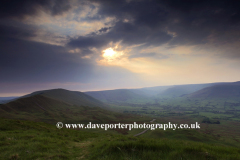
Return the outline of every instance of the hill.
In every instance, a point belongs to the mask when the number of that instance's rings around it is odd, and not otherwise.
[[[235,82],[231,83],[219,84],[205,88],[202,89],[198,91],[188,95],[188,97],[193,98],[240,98],[240,82]]]
[[[53,89],[49,90],[37,91],[27,95],[23,96],[24,97],[28,97],[36,95],[41,95],[50,98],[60,101],[62,101],[68,103],[72,105],[85,105],[93,107],[105,107],[106,105],[102,102],[88,95],[78,91],[71,91],[63,89]]]
[[[22,97],[14,101],[10,102],[6,104],[0,104],[0,117],[7,118],[20,119],[37,121],[41,121],[49,123],[54,124],[59,121],[66,122],[87,122],[91,121],[93,122],[100,123],[112,121],[118,121],[125,117],[123,114],[111,112],[100,107],[107,107],[102,102],[91,97],[83,93],[79,92],[71,91],[60,89],[53,89],[55,90],[38,91],[28,95]]]
[[[145,103],[143,104],[150,103],[155,103],[155,99],[158,98],[166,97],[170,98],[186,96],[186,95],[190,94],[207,87],[219,84],[226,84],[224,83],[209,83],[205,84],[192,84],[184,85],[168,86],[164,86],[148,87],[136,89],[120,89],[112,90],[96,91],[92,91],[84,92],[84,93],[97,99],[104,102],[111,103],[121,103],[119,102],[126,103]]]
[[[179,85],[173,86],[169,88],[158,94],[158,97],[177,97],[186,95],[197,91],[202,89],[206,87],[212,86],[217,84],[219,83],[210,83],[206,84],[195,84],[183,85]],[[221,82],[220,84],[222,84]]]

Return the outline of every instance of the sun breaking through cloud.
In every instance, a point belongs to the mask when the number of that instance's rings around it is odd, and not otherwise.
[[[102,51],[103,52],[102,56],[104,59],[103,61],[110,63],[114,61],[116,61],[120,59],[120,58],[123,54],[123,52],[121,51],[117,51],[112,48],[108,48]]]

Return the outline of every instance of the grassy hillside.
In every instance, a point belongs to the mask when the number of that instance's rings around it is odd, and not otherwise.
[[[98,134],[94,133],[87,132],[81,131],[61,129],[61,130],[57,129],[56,126],[44,123],[27,121],[0,119],[0,153],[0,159],[11,160],[26,159],[75,159],[79,158],[84,155],[85,146],[84,142],[92,138],[98,138]]]
[[[128,115],[120,114],[122,113],[117,113],[103,109],[99,107],[87,106],[79,105],[75,105],[71,103],[57,100],[57,98],[55,99],[46,97],[45,94],[37,94],[39,95],[30,96],[23,98],[18,99],[9,103],[0,105],[0,117],[6,118],[21,119],[28,120],[45,122],[55,124],[60,121],[63,122],[73,123],[77,123],[81,122],[84,123],[88,123],[89,121],[97,123],[116,122],[122,121],[128,117]]]
[[[146,159],[150,160],[161,159],[171,160],[192,159],[200,160],[204,159],[221,160],[236,160],[240,159],[240,148],[223,145],[197,142],[193,142],[186,140],[176,140],[163,137],[159,139],[152,139],[139,137],[127,136],[105,133],[95,133],[85,130],[57,129],[54,125],[50,125],[45,123],[15,120],[0,119],[0,159],[8,159],[12,160],[21,159],[29,160],[36,159],[62,159],[66,160],[83,159],[92,160],[99,159],[104,159],[108,160],[117,159],[124,160],[129,159],[133,160]]]
[[[68,103],[74,105],[85,105],[93,107],[105,107],[105,104],[102,102],[88,95],[78,91],[71,91],[63,89],[53,89],[49,90],[46,90],[34,92],[28,95],[22,97],[30,97],[36,95],[41,95],[50,98],[60,101]]]
[[[173,140],[165,138],[156,140],[156,139],[133,138],[129,137],[120,137],[116,139],[108,139],[111,142],[101,141],[102,144],[97,144],[96,147],[91,147],[95,150],[92,151],[95,153],[91,158],[93,157],[97,159],[134,159],[132,160],[142,159],[157,160],[155,159],[173,160],[180,159],[178,160],[185,159],[193,160],[213,159],[224,160],[229,159],[236,160],[240,159],[239,149],[238,148],[206,144],[198,142],[185,141],[181,140]]]

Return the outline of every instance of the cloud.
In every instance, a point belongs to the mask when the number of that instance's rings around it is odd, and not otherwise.
[[[160,54],[154,53],[139,53],[141,54],[136,54],[129,56],[130,60],[132,58],[140,58],[141,57],[150,58],[165,59],[169,58],[169,55]]]
[[[206,1],[208,0],[194,1],[183,0],[177,1],[164,1],[166,0],[159,1],[155,0],[149,1],[140,1],[136,0],[130,1],[103,1],[93,0],[93,2],[99,3],[98,15],[102,17],[115,17],[117,21],[112,27],[105,37],[109,37],[109,40],[115,41],[122,40],[122,42],[129,45],[142,43],[146,43],[146,45],[161,45],[167,43],[174,46],[179,45],[211,45],[214,47],[209,38],[214,35],[214,39],[217,40],[217,44],[225,42],[229,44],[233,41],[239,41],[239,25],[240,19],[239,4],[240,2],[223,0],[217,1]],[[233,53],[238,57],[239,53]],[[240,47],[235,46],[236,50]],[[229,53],[223,53],[226,55]]]
[[[70,46],[76,47],[79,48],[91,48],[96,47],[94,48],[99,48],[105,45],[109,42],[106,38],[104,39],[101,38],[101,36],[80,36],[76,39],[71,39],[69,43],[67,44]]]
[[[102,28],[98,31],[101,33],[102,33],[106,32],[112,28],[113,27],[106,27]]]
[[[28,38],[35,37],[36,35],[37,29],[35,27],[31,26],[24,25],[18,24],[20,23],[15,23],[15,25],[13,25],[0,24],[0,35],[1,37],[10,38],[26,39]],[[19,25],[17,27],[16,24],[17,24]]]
[[[61,44],[67,43],[73,47],[87,48],[91,47],[100,48],[107,45],[108,43],[122,41],[122,44],[128,45],[133,45],[145,43],[144,47],[161,45],[166,44],[174,46],[179,45],[201,45],[210,44],[214,38],[217,44],[222,43],[227,40],[226,42],[239,41],[238,37],[239,31],[235,25],[239,25],[240,19],[238,8],[239,2],[222,0],[216,2],[203,0],[204,1],[195,1],[181,0],[177,2],[161,0],[161,1],[154,0],[150,1],[142,0],[123,1],[117,0],[113,2],[109,0],[103,1],[94,0],[88,1],[58,1],[53,0],[49,1],[4,1],[3,6],[9,10],[2,10],[1,16],[7,18],[30,16],[40,16],[43,11],[51,16],[57,16],[62,17],[60,20],[67,24],[68,28],[74,24],[75,26],[79,25],[80,28],[84,28],[83,23],[87,23],[91,26],[97,26],[92,23],[106,23],[98,28],[100,29],[92,28],[93,34],[89,34],[91,30],[88,29],[88,34],[79,30],[80,35],[70,38],[66,38],[68,31],[62,27],[55,35],[60,37],[61,32],[65,32]],[[47,33],[38,35],[48,36],[48,31],[42,29],[37,33]],[[13,12],[14,6],[19,3],[19,7]],[[43,38],[34,38],[44,42]],[[77,33],[72,28],[71,33]],[[54,38],[47,38],[49,42]],[[235,50],[239,49],[236,45]],[[237,57],[238,53],[234,53]],[[68,13],[67,16],[63,13]],[[69,15],[72,13],[73,17]],[[50,37],[56,37],[54,35]],[[53,27],[50,32],[54,29]]]
[[[40,13],[39,12],[43,11],[48,13],[53,16],[58,15],[60,15],[67,11],[71,8],[70,1],[66,0],[34,0],[36,1],[30,0],[5,0],[1,2],[0,9],[0,17],[3,18],[13,18],[22,19],[26,17],[27,16],[35,16]]]

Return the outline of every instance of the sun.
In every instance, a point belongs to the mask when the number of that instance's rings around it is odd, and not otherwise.
[[[102,58],[103,56],[102,62],[110,64],[108,63],[113,63],[117,62],[116,63],[121,59],[124,54],[123,51],[116,50],[117,48],[118,47],[110,48],[112,47],[108,48],[102,51]]]
[[[113,58],[116,53],[112,48],[109,48],[103,51],[104,52],[103,57],[106,58]]]

